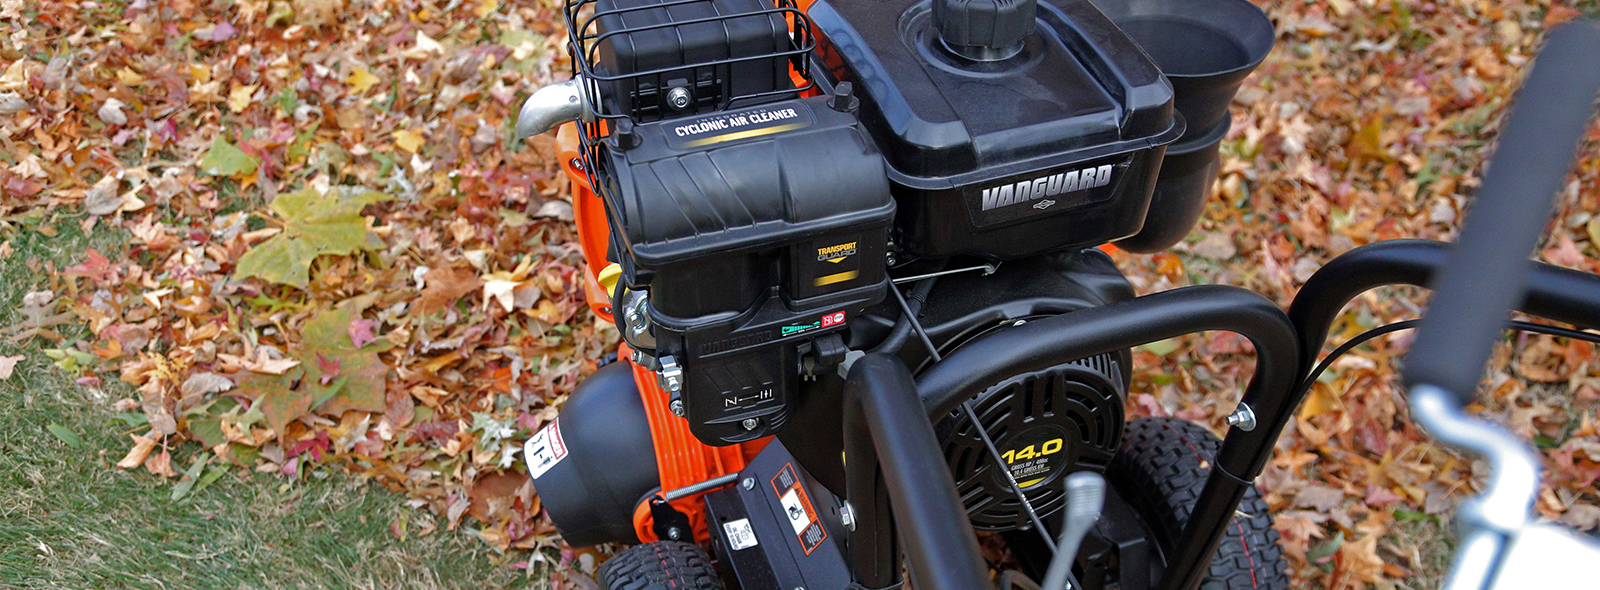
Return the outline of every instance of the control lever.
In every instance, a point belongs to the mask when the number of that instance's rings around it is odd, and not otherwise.
[[[1101,517],[1106,490],[1105,478],[1097,472],[1083,471],[1068,475],[1065,480],[1066,506],[1064,518],[1065,522],[1057,545],[1057,551],[1049,566],[1041,590],[1062,590],[1066,588],[1079,547],[1089,531]],[[1072,584],[1073,590],[1082,590],[1074,578]]]

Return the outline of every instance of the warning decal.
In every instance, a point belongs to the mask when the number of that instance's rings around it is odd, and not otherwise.
[[[786,464],[771,481],[774,490],[787,519],[799,540],[806,555],[810,555],[827,537],[826,531],[817,515],[816,511],[803,486],[797,476],[792,464]]]
[[[538,432],[525,443],[524,453],[530,475],[534,480],[539,478],[568,455],[568,450],[564,443],[560,430],[558,418],[549,425]]]

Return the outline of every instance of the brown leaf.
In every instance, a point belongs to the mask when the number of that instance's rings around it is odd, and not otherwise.
[[[434,268],[423,275],[425,286],[413,309],[412,316],[419,317],[444,308],[466,294],[476,291],[482,285],[478,275],[469,269]]]
[[[1345,497],[1343,490],[1327,486],[1313,484],[1302,487],[1295,497],[1294,506],[1308,508],[1323,513],[1327,513],[1342,503]]]
[[[152,431],[143,436],[130,434],[135,443],[134,447],[129,450],[123,459],[117,462],[116,466],[123,469],[132,469],[143,464],[157,444],[156,432]]]
[[[296,390],[291,387],[292,383],[287,377],[247,373],[238,381],[238,389],[253,399],[256,405],[266,417],[270,426],[281,437],[285,434],[287,425],[293,420],[306,414],[309,410],[312,399],[310,393]]]

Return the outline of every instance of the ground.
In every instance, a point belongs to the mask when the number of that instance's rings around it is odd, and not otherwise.
[[[464,534],[416,534],[432,516],[405,506],[404,497],[344,474],[288,483],[265,474],[227,472],[208,486],[175,500],[174,487],[146,473],[120,471],[112,467],[132,430],[110,407],[111,393],[78,385],[36,352],[17,366],[15,374],[0,389],[0,472],[0,588],[262,588],[461,588],[516,588],[528,585],[524,571],[505,566],[529,556],[505,554]],[[0,324],[13,325],[20,296],[33,286],[28,261],[64,263],[90,245],[114,250],[119,232],[103,232],[87,238],[70,226],[53,239],[29,231],[13,243],[17,252],[0,263],[0,302]],[[390,531],[395,522],[406,522],[413,532],[402,540]],[[28,353],[31,348],[0,343],[0,354]]]

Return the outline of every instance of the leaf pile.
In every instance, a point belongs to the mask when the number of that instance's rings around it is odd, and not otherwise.
[[[344,468],[406,493],[426,512],[392,524],[396,536],[466,526],[500,548],[552,546],[556,539],[517,461],[518,443],[554,415],[565,395],[617,341],[613,327],[596,321],[583,304],[580,258],[552,139],[510,140],[515,100],[568,71],[558,0],[171,0],[0,0],[0,257],[20,231],[55,236],[62,224],[126,236],[126,251],[116,260],[90,249],[68,269],[32,264],[39,275],[8,338],[46,343],[43,353],[89,388],[115,377],[137,388],[117,404],[129,426],[130,449],[117,465],[175,479],[174,498],[208,485],[228,469],[248,468],[296,479]],[[1519,75],[1549,24],[1600,10],[1593,2],[1474,0],[1271,0],[1264,6],[1278,26],[1280,43],[1237,100],[1221,178],[1198,231],[1172,253],[1118,259],[1143,293],[1194,283],[1227,283],[1255,289],[1285,304],[1322,261],[1361,244],[1403,236],[1451,240]],[[1319,382],[1262,480],[1301,585],[1326,588],[1407,587],[1426,566],[1416,539],[1395,533],[1403,522],[1447,518],[1454,502],[1481,484],[1487,466],[1432,444],[1408,421],[1393,369],[1410,336],[1399,333],[1356,351]],[[1593,347],[1540,336],[1511,339],[1481,409],[1539,443],[1550,468],[1538,512],[1582,529],[1600,526],[1596,364]],[[1231,335],[1211,334],[1142,347],[1131,411],[1201,420],[1219,429],[1250,372],[1249,343]],[[1600,159],[1591,145],[1570,186],[1542,259],[1589,272],[1600,268]],[[1334,339],[1418,313],[1425,300],[1417,290],[1389,289],[1365,296],[1341,318]],[[90,337],[67,341],[56,328],[69,322],[84,325]]]
[[[78,2],[4,0],[0,122],[0,209],[9,230],[48,233],[64,222],[127,236],[125,254],[115,259],[91,250],[70,268],[37,268],[49,281],[28,299],[14,338],[47,340],[45,353],[88,388],[114,377],[137,387],[135,396],[117,403],[129,425],[129,451],[116,464],[177,479],[176,498],[238,466],[300,479],[328,469],[349,469],[405,493],[440,517],[395,524],[396,534],[462,526],[464,520],[499,548],[549,546],[555,537],[517,461],[520,441],[552,417],[562,398],[616,340],[613,328],[595,323],[584,305],[570,209],[549,138],[514,143],[509,132],[515,100],[566,69],[557,3],[301,0]],[[50,327],[72,320],[86,325],[92,337],[69,343]]]

